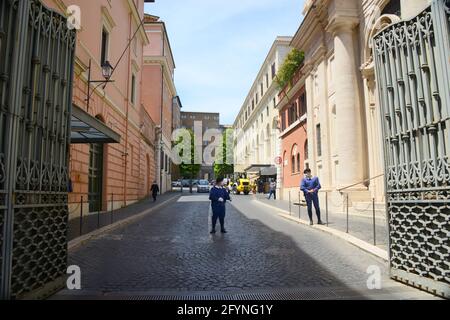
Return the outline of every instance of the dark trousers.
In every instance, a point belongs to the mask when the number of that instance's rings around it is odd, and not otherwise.
[[[221,226],[221,229],[224,230],[225,226],[225,221],[224,223],[225,217],[225,212],[214,212],[213,210],[212,223],[212,229],[215,230],[218,218]]]
[[[311,221],[313,220],[312,206],[314,205],[314,206],[318,220],[319,221],[321,221],[319,199],[317,194],[306,194],[305,197],[307,205],[308,211],[308,215]]]
[[[276,190],[270,190],[269,196],[268,199],[270,200],[273,194],[275,201],[276,199]]]
[[[153,201],[155,202],[157,198],[157,193],[152,193]]]

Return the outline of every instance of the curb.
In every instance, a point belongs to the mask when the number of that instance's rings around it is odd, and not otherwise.
[[[89,233],[72,240],[68,242],[68,250],[70,251],[82,246],[94,238],[104,233],[112,231],[116,229],[130,224],[142,218],[152,212],[173,201],[182,196],[180,195],[176,195],[156,205],[137,214],[132,216],[118,221],[114,223],[93,231]]]
[[[253,201],[277,211],[278,215],[283,218],[309,227],[332,235],[337,237],[357,247],[364,251],[384,260],[384,261],[388,262],[389,260],[388,252],[353,236],[341,231],[330,228],[326,226],[316,225],[310,226],[308,221],[296,218],[290,215],[288,211],[281,209],[258,200],[254,199]]]

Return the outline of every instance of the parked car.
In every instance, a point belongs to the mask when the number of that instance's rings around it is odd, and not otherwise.
[[[202,193],[204,192],[209,193],[210,190],[210,186],[208,181],[206,180],[199,180],[198,183],[197,187],[197,191],[198,193]]]
[[[173,181],[172,183],[172,187],[181,187],[181,181],[179,180],[177,181]]]

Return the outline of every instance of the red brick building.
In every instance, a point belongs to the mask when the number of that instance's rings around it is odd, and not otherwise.
[[[307,100],[305,86],[305,75],[302,74],[301,67],[294,76],[289,84],[279,92],[279,102],[277,106],[279,113],[279,126],[280,130],[282,159],[283,159],[281,174],[281,178],[280,195],[282,199],[288,199],[291,192],[291,198],[296,199],[299,193],[299,188],[300,182],[303,176],[303,171],[308,165],[307,161],[308,157],[307,126]]]

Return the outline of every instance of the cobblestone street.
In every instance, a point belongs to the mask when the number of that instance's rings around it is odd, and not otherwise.
[[[196,294],[209,295],[244,294],[266,294],[276,292],[297,292],[297,297],[321,299],[335,298],[427,298],[431,296],[388,279],[386,264],[343,241],[277,217],[262,207],[256,207],[250,197],[234,197],[232,205],[228,205],[226,222],[229,233],[210,236],[209,231],[210,223],[208,195],[187,195],[150,214],[137,222],[97,237],[82,247],[70,253],[69,264],[80,266],[82,274],[82,291],[62,291],[53,299],[80,298],[103,298],[146,297],[170,295],[182,296]],[[366,282],[368,278],[367,268],[372,265],[378,266],[382,273],[382,290],[368,290]]]

